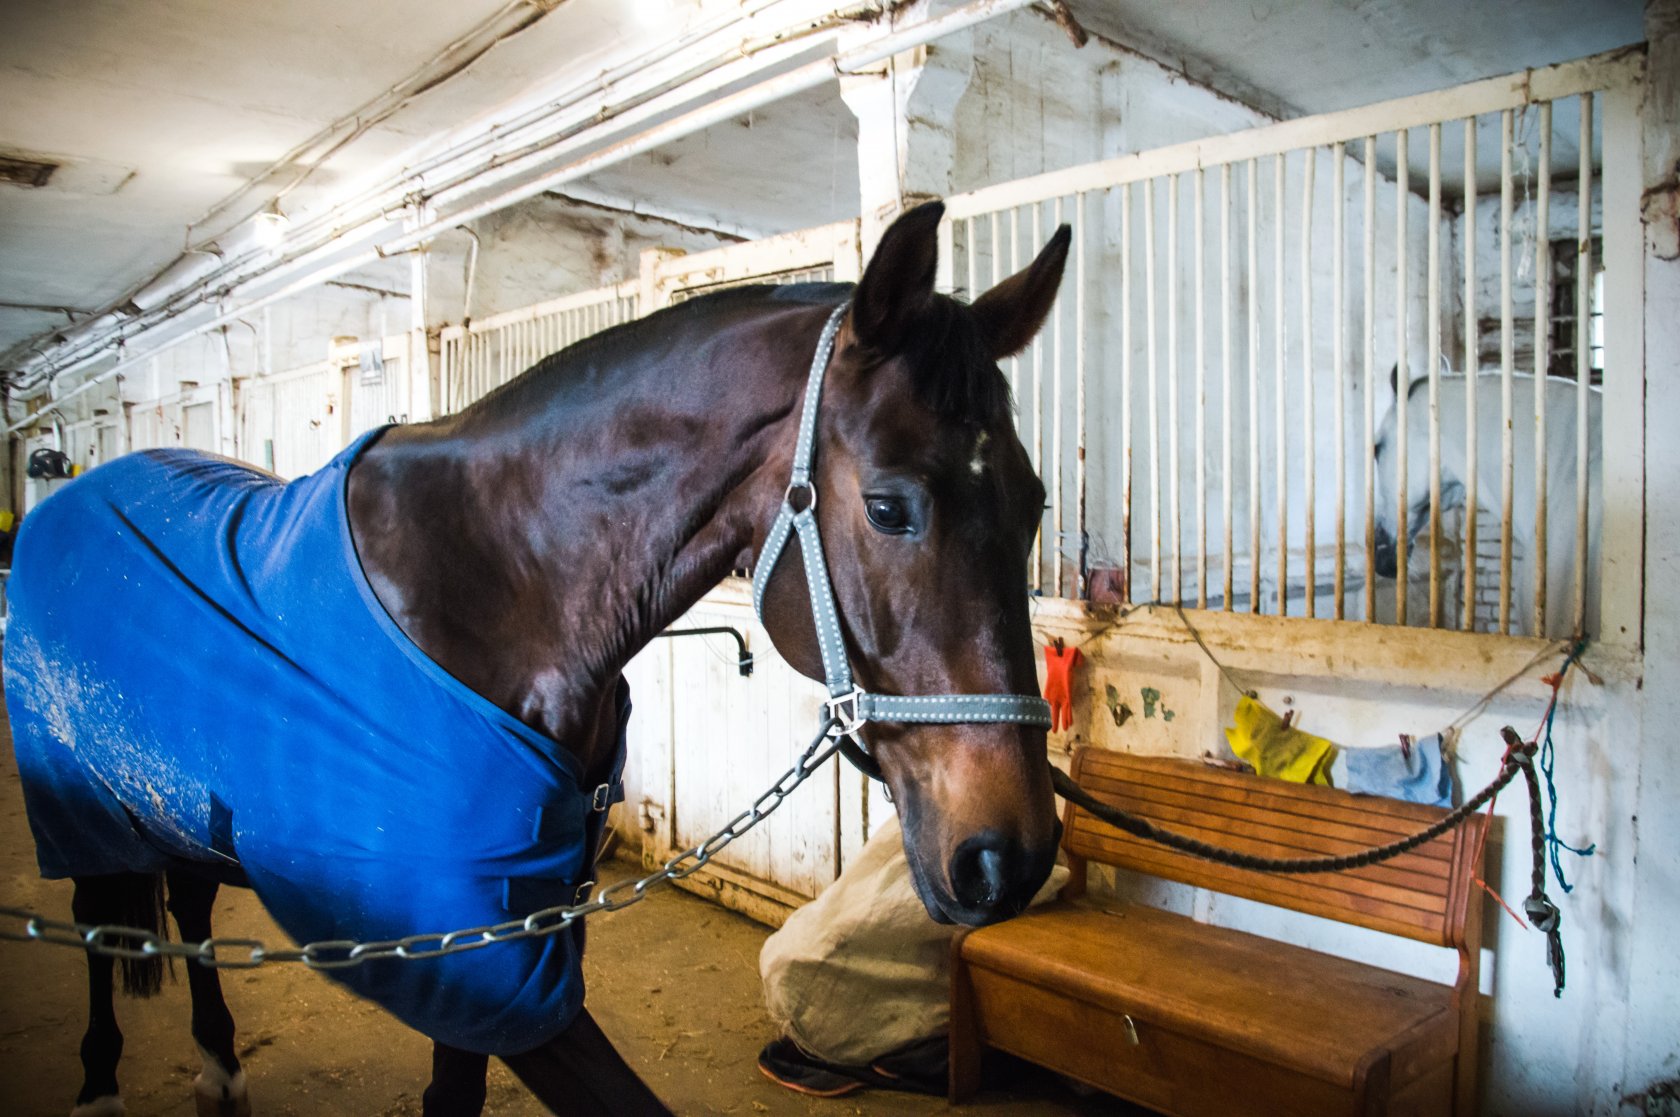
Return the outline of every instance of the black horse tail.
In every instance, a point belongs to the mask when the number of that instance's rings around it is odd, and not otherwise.
[[[167,939],[165,908],[164,873],[126,873],[121,876],[120,903],[117,907],[119,924],[150,932],[162,939]],[[161,990],[166,958],[154,954],[146,957],[121,958],[122,989],[125,995],[141,998],[150,997]],[[173,981],[173,960],[169,959],[170,975]],[[117,942],[128,945],[118,937]]]

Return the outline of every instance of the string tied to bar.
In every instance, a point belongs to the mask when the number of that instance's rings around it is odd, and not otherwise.
[[[1540,732],[1536,734],[1539,739],[1538,765],[1544,780],[1547,803],[1545,838],[1552,873],[1563,892],[1569,895],[1573,890],[1564,873],[1560,851],[1568,852],[1579,857],[1590,857],[1596,853],[1596,842],[1589,842],[1585,847],[1577,848],[1562,840],[1557,833],[1556,819],[1558,807],[1558,797],[1555,782],[1555,755],[1553,728],[1561,687],[1569,670],[1585,648],[1585,641],[1574,644],[1557,674],[1543,676],[1543,681],[1551,687],[1551,694]]]

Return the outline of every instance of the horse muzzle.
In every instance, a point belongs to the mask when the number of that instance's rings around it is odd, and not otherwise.
[[[923,880],[916,880],[917,890],[930,916],[940,922],[982,927],[1023,913],[1047,878],[1054,863],[1055,842],[1041,850],[1031,849],[1017,839],[996,831],[985,831],[965,839],[954,850],[946,867],[947,887],[925,887]]]
[[[1393,580],[1397,574],[1397,544],[1395,538],[1380,523],[1375,526],[1373,554],[1374,570],[1378,576]]]

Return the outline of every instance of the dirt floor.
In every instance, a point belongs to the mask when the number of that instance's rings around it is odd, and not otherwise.
[[[951,1109],[942,1099],[875,1091],[829,1100],[802,1098],[762,1078],[754,1055],[774,1034],[762,1005],[756,960],[767,928],[698,898],[666,888],[634,908],[591,920],[586,967],[591,1010],[630,1062],[677,1113],[827,1115],[944,1113]],[[258,1117],[394,1117],[421,1114],[420,1096],[429,1076],[429,1041],[301,966],[230,972],[224,980]],[[72,948],[0,940],[0,1116],[65,1115],[81,1082],[78,1045],[86,1021],[83,955]],[[190,1117],[198,1059],[188,1031],[189,1003],[184,974],[153,1000],[117,1004],[126,1047],[119,1077],[130,1117]],[[69,918],[71,884],[39,880],[7,728],[0,728],[0,904]],[[1138,1112],[1106,1097],[1079,1097],[1057,1078],[1024,1067],[999,1065],[1004,1081],[959,1112],[1054,1117]],[[248,890],[223,889],[216,910],[216,933],[279,942],[285,939]],[[487,1113],[517,1117],[545,1112],[504,1067],[493,1060]],[[627,876],[632,867],[616,862],[612,871]]]

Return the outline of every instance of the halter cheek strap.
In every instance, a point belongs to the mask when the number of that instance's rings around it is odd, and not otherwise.
[[[863,691],[854,684],[818,530],[814,473],[817,422],[823,380],[847,306],[843,304],[834,311],[823,328],[811,365],[788,489],[755,568],[753,589],[755,609],[762,622],[764,590],[791,537],[798,536],[829,699],[828,712],[836,721],[842,751],[865,773],[880,779],[879,769],[864,747],[859,731],[868,722],[920,724],[1007,723],[1050,728],[1051,718],[1049,703],[1036,695],[1000,694],[954,694],[919,696],[880,695]],[[794,507],[795,493],[805,493],[800,507]]]

